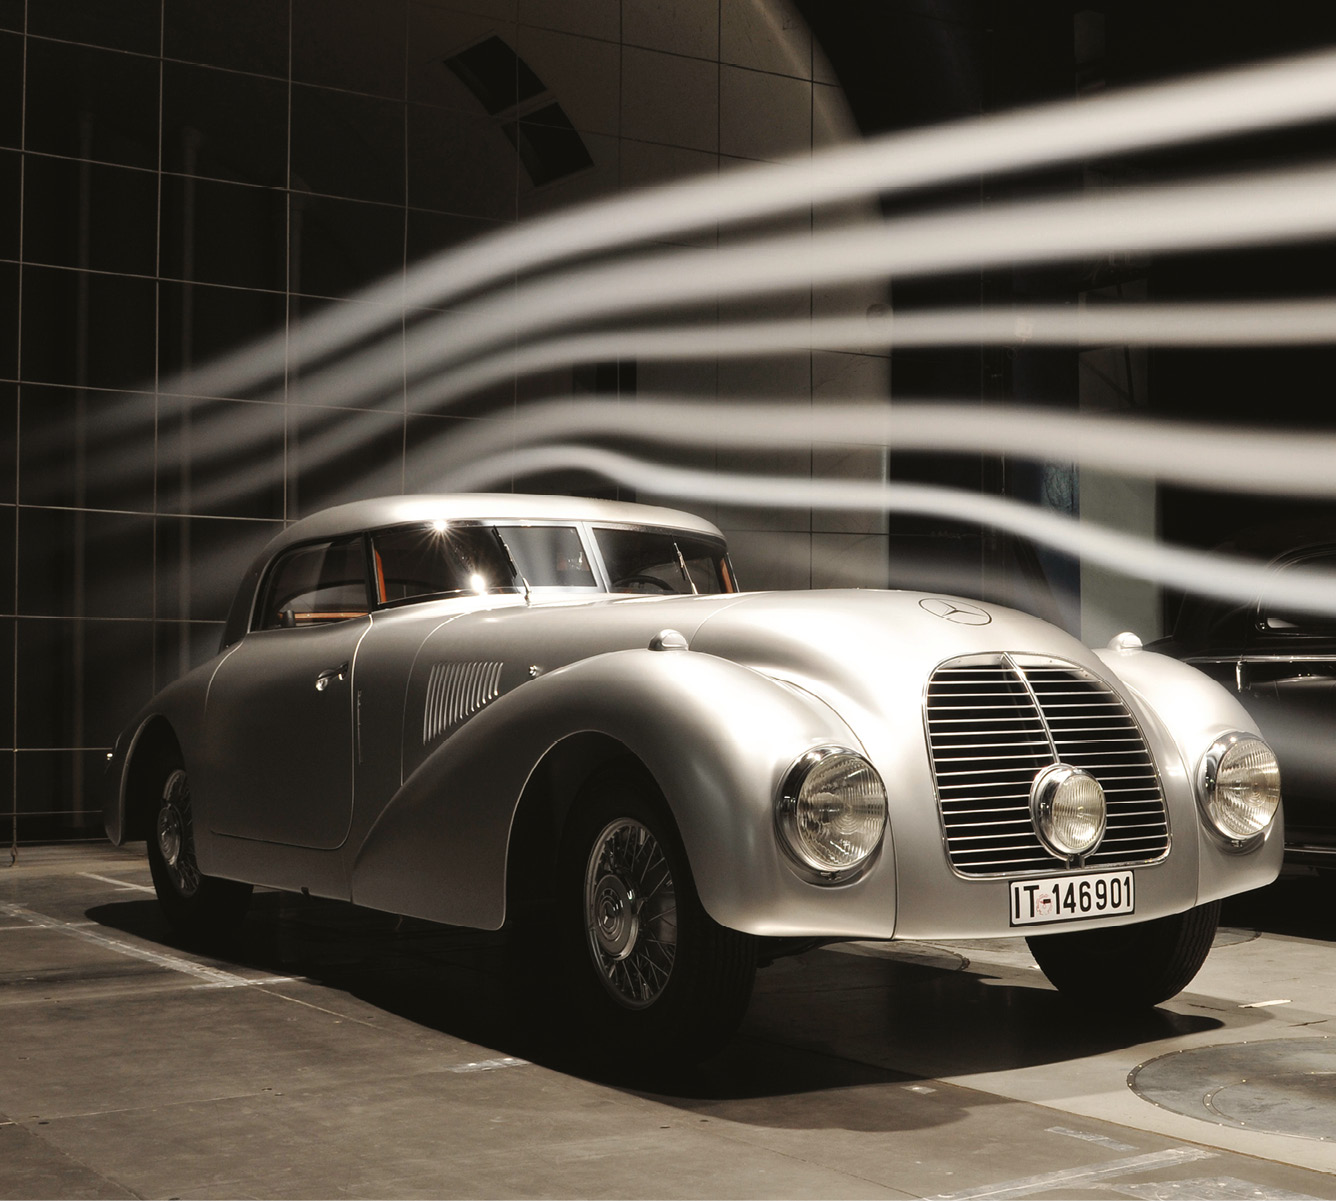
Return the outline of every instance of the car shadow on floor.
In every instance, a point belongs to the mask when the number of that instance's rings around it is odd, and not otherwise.
[[[309,981],[410,1021],[494,1051],[694,1111],[746,1122],[754,1101],[756,1121],[805,1128],[826,1123],[850,1129],[896,1129],[953,1121],[949,1090],[922,1084],[941,1076],[958,1077],[1086,1058],[1106,1051],[1221,1027],[1219,1018],[1163,1008],[1122,1015],[1093,1015],[1019,971],[997,974],[948,953],[933,957],[906,943],[903,959],[891,944],[883,955],[855,955],[827,948],[780,960],[759,972],[753,1001],[739,1034],[716,1056],[700,1064],[664,1068],[620,1067],[605,1053],[597,1070],[587,1048],[573,1043],[554,1003],[550,968],[542,962],[524,963],[502,934],[445,927],[316,898],[260,891],[237,938],[202,952],[208,961],[226,970]],[[201,949],[174,944],[153,900],[104,904],[86,911],[92,921],[141,939],[200,956]],[[811,1104],[775,1107],[777,1097],[826,1096],[815,1110]]]

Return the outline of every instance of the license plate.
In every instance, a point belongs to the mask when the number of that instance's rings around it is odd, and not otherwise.
[[[1018,880],[1010,883],[1010,925],[1015,926],[1069,921],[1078,919],[1134,913],[1135,889],[1133,872],[1124,872],[1072,875],[1041,879]]]

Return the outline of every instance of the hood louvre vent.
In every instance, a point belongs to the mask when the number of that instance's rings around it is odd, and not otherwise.
[[[1167,812],[1152,756],[1136,721],[1121,698],[1095,674],[1068,662],[1038,657],[997,654],[952,660],[939,666],[929,681],[925,706],[930,750],[949,859],[956,872],[970,876],[991,876],[1053,871],[1064,863],[1041,846],[1030,816],[1030,788],[1036,773],[1057,761],[1082,769],[1098,780],[1107,798],[1107,830],[1099,846],[1082,861],[1086,868],[1149,863],[1164,857],[1170,848]]]
[[[428,679],[425,697],[422,740],[424,745],[431,743],[459,722],[475,713],[499,695],[500,680],[503,664],[496,662],[447,662],[433,665]]]

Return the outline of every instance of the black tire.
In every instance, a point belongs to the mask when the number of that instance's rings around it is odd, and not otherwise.
[[[200,874],[196,859],[188,775],[178,763],[170,763],[164,773],[147,838],[150,868],[159,904],[172,932],[185,939],[211,941],[233,934],[245,916],[253,891],[253,885]]]
[[[1104,1008],[1133,1008],[1154,1006],[1182,991],[1199,971],[1210,950],[1219,919],[1220,901],[1214,901],[1182,913],[1127,926],[1028,937],[1026,942],[1044,974],[1059,991],[1083,1003]]]
[[[683,846],[663,796],[644,773],[614,768],[595,776],[579,795],[564,829],[557,862],[556,935],[573,1017],[593,1057],[649,1066],[700,1060],[718,1050],[737,1029],[749,1001],[756,971],[758,939],[718,925],[701,906]]]

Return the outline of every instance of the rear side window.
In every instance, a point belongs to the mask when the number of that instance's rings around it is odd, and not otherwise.
[[[270,569],[264,585],[254,623],[256,629],[288,628],[324,624],[365,616],[369,610],[365,556],[361,537],[297,547],[283,554]]]

